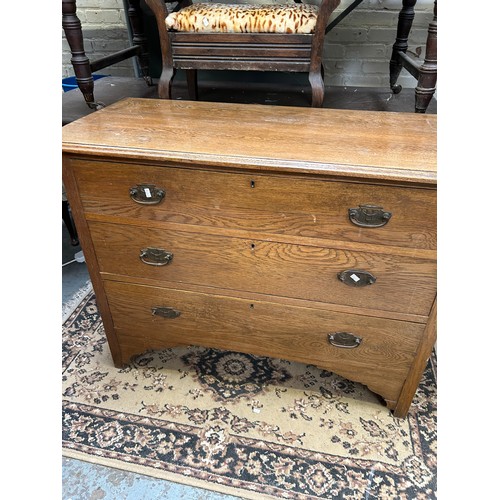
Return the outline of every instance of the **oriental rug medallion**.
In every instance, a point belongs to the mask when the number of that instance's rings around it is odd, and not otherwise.
[[[92,290],[63,323],[63,377],[62,390],[63,455],[246,498],[327,499],[436,499],[436,464],[437,429],[435,355],[430,361],[406,419],[396,419],[376,395],[363,386],[309,365],[233,352],[195,347],[178,348],[143,353],[122,369],[114,368]]]

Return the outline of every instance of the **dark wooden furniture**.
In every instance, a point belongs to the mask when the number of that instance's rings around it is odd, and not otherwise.
[[[115,365],[121,366],[145,350],[191,344],[282,358],[313,364],[362,383],[383,397],[398,418],[406,415],[436,337],[436,115],[358,111],[152,99],[125,99],[63,127],[63,176]]]
[[[70,237],[70,242],[73,247],[79,245],[78,235],[76,229],[69,204],[67,200],[63,199],[62,202],[62,218],[67,229],[68,233]]]
[[[401,85],[396,84],[401,71],[404,68],[410,72],[417,80],[417,85],[415,91],[415,112],[421,113],[425,113],[434,94],[436,89],[437,73],[437,0],[434,3],[434,15],[433,19],[429,25],[426,46],[425,58],[423,64],[420,64],[407,54],[408,44],[408,39],[412,24],[415,15],[414,8],[417,0],[402,0],[402,8],[399,15],[396,41],[394,45],[390,62],[390,86],[395,94],[401,92]]]
[[[152,85],[152,80],[149,74],[147,40],[144,34],[142,14],[139,0],[128,0],[128,8],[127,13],[129,18],[132,34],[132,46],[97,60],[91,62],[85,52],[81,23],[76,14],[76,0],[62,0],[62,26],[72,54],[71,62],[73,66],[78,87],[83,95],[85,101],[90,108],[97,109],[105,104],[101,101],[97,101],[94,95],[94,82],[92,74],[100,70],[132,57],[137,57],[143,78],[148,85]]]
[[[170,99],[172,80],[177,69],[186,69],[190,99],[197,100],[197,70],[243,70],[297,72],[308,73],[312,92],[312,106],[317,107],[322,105],[324,94],[322,59],[323,44],[329,18],[341,0],[322,0],[314,33],[310,34],[246,33],[210,33],[178,32],[167,30],[165,20],[168,14],[167,8],[164,0],[146,0],[147,5],[151,8],[157,20],[162,56],[162,71],[159,83],[159,97]],[[191,0],[182,0],[176,8],[181,8],[192,4]]]

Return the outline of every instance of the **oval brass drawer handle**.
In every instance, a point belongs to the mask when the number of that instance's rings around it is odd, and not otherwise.
[[[154,307],[150,310],[152,310],[152,315],[154,315],[169,319],[178,318],[181,314],[181,312],[173,308],[169,307]]]
[[[133,201],[140,204],[149,205],[155,205],[161,203],[165,196],[165,190],[157,187],[152,184],[139,184],[141,185],[134,186],[129,189],[129,194]]]
[[[332,345],[336,347],[345,348],[355,348],[359,346],[363,338],[358,337],[351,333],[345,332],[338,332],[327,335],[328,342]]]
[[[168,265],[172,261],[173,257],[173,253],[167,251],[163,249],[151,247],[146,247],[148,248],[141,249],[139,257],[143,263],[154,266],[161,266]]]
[[[384,211],[383,207],[365,204],[364,205],[360,205],[356,208],[349,208],[348,211],[350,221],[357,226],[371,228],[381,227],[388,223],[388,222],[392,216],[392,212]]]
[[[376,277],[367,271],[359,270],[345,270],[337,274],[339,280],[345,284],[349,286],[356,287],[363,287],[375,283]]]

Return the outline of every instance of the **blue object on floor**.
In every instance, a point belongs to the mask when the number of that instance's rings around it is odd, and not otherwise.
[[[237,497],[175,483],[142,475],[68,458],[63,458],[62,495],[62,500],[85,500],[96,499],[119,500],[237,500]]]
[[[78,88],[75,75],[71,77],[67,77],[62,79],[62,87],[64,91],[65,92]],[[93,74],[93,80],[95,81],[101,78],[108,76],[108,75]]]

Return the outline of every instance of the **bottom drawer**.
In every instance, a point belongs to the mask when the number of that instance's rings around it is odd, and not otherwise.
[[[291,360],[315,365],[364,384],[389,401],[396,401],[409,370],[424,330],[425,325],[281,304],[277,302],[245,299],[110,281],[105,281],[104,285],[123,361],[148,349],[158,349],[180,345],[197,345]],[[343,331],[350,335],[337,335]]]

